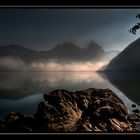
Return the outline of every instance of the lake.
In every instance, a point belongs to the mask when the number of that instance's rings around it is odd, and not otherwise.
[[[20,112],[23,113],[28,114],[32,114],[36,113],[37,107],[39,102],[43,100],[43,96],[41,96],[45,93],[48,93],[54,90],[59,89],[65,89],[73,91],[79,90],[83,90],[89,88],[100,88],[104,89],[108,88],[115,92],[124,102],[130,111],[131,113],[132,109],[132,103],[136,103],[136,108],[140,109],[139,108],[140,102],[140,74],[128,73],[108,73],[106,74],[94,72],[16,72],[5,72],[1,72],[0,75],[0,117],[4,116],[8,113],[12,111]]]

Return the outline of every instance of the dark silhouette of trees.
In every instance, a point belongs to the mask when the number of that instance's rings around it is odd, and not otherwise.
[[[140,29],[140,22],[138,22],[138,23],[133,26],[133,27],[128,30],[130,33],[135,34],[136,34],[137,30]],[[140,14],[138,14],[137,13],[136,18],[139,18],[140,20]]]

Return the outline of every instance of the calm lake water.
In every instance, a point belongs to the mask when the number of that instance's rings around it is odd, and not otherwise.
[[[0,73],[0,117],[6,116],[5,115],[9,112],[14,111],[23,113],[28,114],[33,114],[36,112],[38,103],[43,100],[42,94],[47,93],[48,93],[54,90],[59,89],[65,89],[73,91],[86,89],[89,88],[100,88],[104,89],[108,88],[115,92],[124,102],[130,111],[132,111],[132,110],[131,106],[134,101],[137,104],[136,109],[138,108],[139,110],[140,100],[140,74],[128,73],[107,73],[107,74],[92,72],[34,72],[20,73],[16,73],[12,72],[14,73]]]

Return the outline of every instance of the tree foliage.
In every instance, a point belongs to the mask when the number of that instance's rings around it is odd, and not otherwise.
[[[136,34],[137,30],[140,29],[140,22],[138,22],[138,23],[133,26],[133,27],[128,30],[130,32],[128,33]],[[140,13],[136,15],[136,18],[140,19]]]

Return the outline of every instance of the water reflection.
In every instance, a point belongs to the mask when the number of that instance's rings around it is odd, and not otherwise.
[[[121,91],[110,83],[104,74],[100,73],[92,72],[30,72],[26,73],[0,73],[0,117],[6,114],[11,111],[15,111],[27,113],[31,112],[31,113],[35,112],[37,104],[42,100],[42,95],[43,93],[47,93],[53,90],[60,89],[65,89],[74,91],[77,90],[81,90],[93,87],[94,88],[100,88],[104,89],[108,88],[115,92],[124,102],[126,106],[130,109],[131,109],[131,105],[132,103]]]
[[[106,73],[106,75],[107,77],[111,83],[112,84],[122,91],[122,92],[132,100],[138,104],[140,105],[140,73],[124,72],[110,72]]]
[[[103,78],[98,75],[97,73],[89,72],[38,72],[32,73],[28,72],[30,73],[1,73],[0,76],[0,98],[17,99],[24,98],[22,97],[28,96],[33,94],[37,94],[41,92],[48,91],[58,88],[66,88],[74,90],[80,89],[88,87],[93,86],[92,83],[94,83],[96,87],[100,85],[98,84],[103,82]]]

